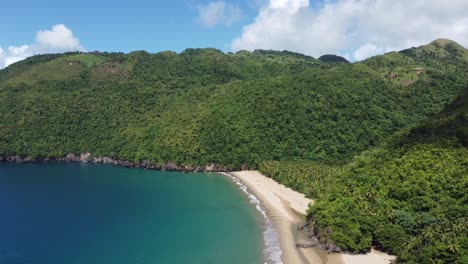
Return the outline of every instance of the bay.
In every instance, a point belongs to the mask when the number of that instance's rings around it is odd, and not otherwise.
[[[39,264],[86,263],[126,263],[130,264],[169,263],[263,263],[260,221],[255,210],[243,193],[227,178],[218,174],[166,172],[124,168],[107,165],[68,163],[38,163],[24,164],[0,163],[0,263],[35,263]]]

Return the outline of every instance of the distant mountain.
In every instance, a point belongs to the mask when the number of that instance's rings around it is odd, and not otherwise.
[[[189,168],[215,163],[226,169],[238,169],[243,166],[255,167],[264,160],[312,160],[324,162],[348,162],[354,156],[381,143],[397,131],[435,115],[468,85],[466,49],[451,42],[438,40],[426,46],[374,57],[359,63],[329,63],[304,55],[286,51],[244,51],[229,55],[215,49],[187,49],[179,54],[167,51],[155,54],[139,51],[127,54],[99,52],[38,55],[12,65],[0,71],[0,157],[16,156],[38,158],[55,158],[87,152],[94,156],[105,156],[138,164],[154,165],[175,164]]]
[[[325,55],[324,55],[320,57],[319,56],[319,60],[323,62],[330,62],[345,63],[349,63],[349,61],[344,58],[340,56],[329,54]]]

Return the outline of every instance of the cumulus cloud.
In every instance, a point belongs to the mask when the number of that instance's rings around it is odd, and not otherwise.
[[[332,53],[345,55],[352,60],[361,60],[370,56],[393,50],[426,44],[437,38],[448,38],[458,42],[464,46],[468,46],[468,0],[414,0],[410,1],[400,0],[327,0],[321,4],[314,2],[313,8],[309,0],[271,0],[262,6],[254,22],[244,27],[242,34],[233,40],[231,47],[232,51],[262,49],[290,50],[318,57],[326,53]]]
[[[70,50],[83,50],[83,48],[80,44],[78,39],[74,37],[72,31],[62,24],[54,25],[51,30],[39,31],[36,36],[36,40],[39,45],[49,48],[53,49]]]
[[[62,24],[59,24],[52,27],[52,29],[48,30],[39,31],[36,35],[35,43],[27,45],[15,46],[10,46],[5,50],[0,47],[0,69],[6,67],[11,64],[37,54],[53,53],[71,51],[85,51],[84,47],[80,43],[78,39],[73,35],[72,31]]]
[[[229,26],[241,19],[243,15],[243,11],[239,7],[226,3],[223,1],[215,1],[217,2],[212,2],[205,5],[198,6],[199,18],[200,23],[204,26],[209,27],[213,27],[222,24],[226,26]]]

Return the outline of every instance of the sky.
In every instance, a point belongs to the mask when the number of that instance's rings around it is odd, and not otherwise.
[[[32,55],[70,51],[107,51],[128,52],[136,50],[145,50],[152,53],[169,50],[180,52],[188,48],[214,47],[226,52],[261,49],[288,50],[318,57],[324,54],[338,54],[352,61],[358,61],[378,54],[426,44],[438,38],[449,38],[468,48],[468,0],[253,0],[183,0],[161,1],[150,0],[114,1],[83,0],[77,1],[49,0],[26,0],[20,1],[4,0],[0,5],[0,69]]]

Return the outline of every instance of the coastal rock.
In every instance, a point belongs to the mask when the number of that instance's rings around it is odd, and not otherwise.
[[[173,162],[168,162],[164,165],[163,170],[171,171],[175,171],[178,170],[178,166]]]
[[[113,159],[109,157],[103,157],[102,159],[102,163],[105,164],[112,164],[117,165],[117,162]]]
[[[194,167],[190,165],[185,165],[184,167],[184,171],[193,171],[194,169]]]
[[[80,157],[80,162],[86,163],[92,160],[91,155],[89,152],[87,153],[82,153]]]
[[[209,164],[205,166],[205,171],[210,172],[216,171],[215,170],[215,164]]]
[[[319,243],[317,242],[305,241],[301,241],[297,243],[296,242],[296,247],[299,248],[306,248],[315,247],[319,245]]]
[[[344,251],[338,246],[333,244],[329,244],[327,245],[326,246],[326,247],[329,253],[339,253]]]
[[[79,160],[80,159],[73,154],[71,153],[69,154],[67,154],[65,158],[65,161],[70,162],[75,162]]]
[[[103,162],[103,158],[101,157],[93,157],[92,160],[93,163],[102,163]]]
[[[72,153],[67,154],[65,157],[55,157],[37,158],[27,157],[23,158],[17,155],[16,156],[0,157],[0,161],[6,161],[19,163],[28,162],[34,162],[38,161],[43,162],[66,162],[95,163],[110,164],[130,168],[143,168],[153,170],[182,171],[185,172],[199,172],[203,171],[208,172],[220,172],[225,171],[228,169],[214,163],[211,163],[204,166],[196,165],[179,165],[174,162],[168,162],[163,165],[156,164],[149,160],[144,160],[138,163],[134,163],[129,161],[118,160],[108,157],[97,157],[93,156],[88,152],[84,152],[78,156]],[[247,168],[245,165],[241,168]]]
[[[142,166],[140,167],[147,168],[151,168],[152,165],[150,161],[148,160],[143,160],[143,161],[140,165]]]
[[[212,164],[207,164],[205,167],[205,171],[208,172],[218,172],[225,171],[225,168],[222,167],[217,164],[211,163]]]
[[[19,163],[23,163],[23,159],[19,156],[12,156],[10,157],[6,160],[13,162]]]
[[[130,168],[128,167],[134,167],[134,164],[132,162],[128,161],[123,161],[120,165],[124,167]]]

